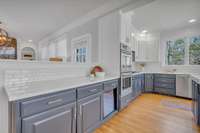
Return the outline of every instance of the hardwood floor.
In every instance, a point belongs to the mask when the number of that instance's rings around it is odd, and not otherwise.
[[[192,112],[187,109],[191,109],[191,100],[187,100],[173,97],[166,96],[154,94],[143,94],[134,101],[125,109],[116,115],[104,124],[93,133],[200,133],[200,128],[195,125],[193,121],[193,117]],[[174,102],[175,104],[177,106],[174,106]]]

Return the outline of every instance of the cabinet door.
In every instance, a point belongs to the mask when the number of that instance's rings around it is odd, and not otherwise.
[[[100,124],[102,116],[101,109],[102,105],[102,96],[100,95],[95,95],[84,99],[78,102],[78,120],[77,125],[78,123],[77,132],[80,133],[87,133],[91,132]]]
[[[53,109],[49,110],[45,112],[41,113],[25,118],[22,119],[22,133],[75,133],[76,112],[75,105],[76,104],[68,104],[70,105],[66,105]]]
[[[135,98],[137,93],[136,86],[137,88],[137,81],[134,77],[133,79],[132,90],[132,97]]]
[[[195,105],[194,107],[195,103],[195,98],[194,100],[195,94],[195,83],[192,79],[192,111],[194,116],[195,112]]]
[[[142,81],[138,76],[137,83],[137,95],[138,97],[141,93],[142,89]]]
[[[145,74],[145,92],[153,92],[153,86],[154,88],[153,84],[154,80],[153,74]]]

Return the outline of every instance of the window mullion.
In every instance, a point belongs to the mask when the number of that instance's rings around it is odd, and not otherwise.
[[[185,65],[189,65],[189,39],[187,37],[187,41],[185,42],[187,42],[185,48]]]

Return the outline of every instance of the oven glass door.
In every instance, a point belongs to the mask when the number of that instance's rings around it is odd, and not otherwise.
[[[132,63],[132,55],[130,54],[121,53],[123,54],[120,56],[122,56],[121,59],[121,65],[122,71],[131,71],[128,69],[131,69]]]
[[[114,89],[106,92],[105,91],[103,95],[104,101],[104,118],[108,116],[114,112],[116,109],[117,111],[117,89]]]
[[[132,78],[130,77],[125,77],[123,78],[123,82],[122,86],[123,90],[124,90],[128,89],[132,87]]]

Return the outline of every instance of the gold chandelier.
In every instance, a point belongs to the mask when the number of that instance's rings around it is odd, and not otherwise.
[[[0,46],[6,45],[6,44],[8,41],[8,34],[4,29],[0,28]]]

